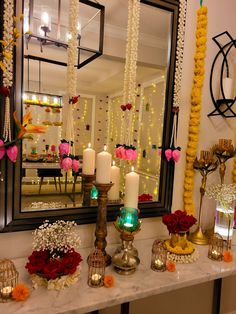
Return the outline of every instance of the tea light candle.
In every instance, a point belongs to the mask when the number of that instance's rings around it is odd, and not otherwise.
[[[125,196],[124,207],[138,208],[138,203],[139,185],[139,176],[138,174],[134,172],[134,167],[132,167],[130,173],[126,174],[125,179]]]
[[[3,287],[1,290],[1,297],[5,299],[7,299],[11,297],[11,292],[12,294],[13,288],[10,286],[6,286],[8,287]]]
[[[82,170],[83,174],[88,175],[94,175],[95,169],[95,149],[94,151],[91,147],[91,144],[89,143],[87,148],[83,150],[83,165]]]
[[[105,144],[104,149],[104,151],[98,154],[97,153],[96,166],[96,182],[98,183],[107,184],[111,182],[111,161],[112,157],[110,153],[107,152],[107,148]]]
[[[221,255],[217,250],[213,250],[211,253],[213,259],[218,260],[219,259]]]
[[[101,284],[102,276],[99,274],[93,274],[91,277],[91,281],[92,285],[97,286]]]
[[[154,263],[156,268],[156,269],[161,270],[163,269],[164,265],[164,264],[160,259],[156,259]]]
[[[233,82],[231,78],[228,77],[224,78],[223,79],[223,88],[225,99],[232,99],[232,98]]]
[[[115,163],[113,160],[113,164],[111,168],[111,181],[113,184],[113,186],[111,188],[108,193],[108,199],[112,201],[115,201],[119,200],[120,184],[120,168],[116,166],[115,167]]]

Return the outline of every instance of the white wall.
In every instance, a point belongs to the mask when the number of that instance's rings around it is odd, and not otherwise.
[[[221,117],[209,119],[207,115],[213,108],[209,92],[209,77],[211,64],[217,50],[211,39],[213,36],[227,29],[236,38],[236,33],[235,20],[236,4],[236,0],[209,0],[203,2],[208,6],[209,12],[208,48],[207,52],[206,69],[206,75],[203,93],[203,108],[202,112],[200,142],[199,149],[208,149],[220,138],[234,138],[236,127],[234,119],[225,121]],[[190,104],[190,96],[193,73],[193,60],[195,37],[195,12],[199,5],[199,1],[193,0],[188,0],[184,61],[182,91],[182,105],[180,109],[179,130],[179,144],[182,148],[182,158],[176,168],[174,193],[173,198],[173,209],[182,208],[182,187],[185,162],[184,158],[187,140],[187,129]],[[8,257],[25,256],[31,251],[31,241],[30,232],[19,232],[8,234],[0,234],[0,257]],[[165,233],[165,228],[159,223],[159,219],[149,219],[143,221],[143,228],[137,238],[146,238],[155,236]],[[231,312],[236,309],[236,305],[232,305],[234,295],[229,294],[226,290],[235,285],[235,276],[224,282],[224,296],[228,298],[224,300],[223,305],[222,314]],[[88,226],[81,226],[80,229],[81,236],[85,246],[92,244],[93,240],[94,225]],[[198,297],[198,291],[190,289],[186,289],[180,294],[173,294],[172,304],[175,304],[175,298],[186,300],[191,296]],[[212,296],[212,286],[205,286],[205,292],[201,299],[201,303],[206,305],[205,310],[199,309],[201,313],[207,313],[208,305]],[[108,234],[108,242],[117,242],[118,238],[117,234],[113,227],[109,223]],[[210,218],[208,224],[209,226],[213,219],[213,214],[214,204],[205,203],[205,212]],[[197,203],[199,196],[199,175],[197,175],[195,197]],[[143,302],[147,313],[147,306],[158,306],[151,302]],[[219,182],[218,173],[211,176],[211,181],[215,180]],[[229,181],[231,174],[228,167],[227,174],[227,181]],[[165,299],[157,297],[159,302],[165,302]],[[142,309],[142,305],[138,308]]]

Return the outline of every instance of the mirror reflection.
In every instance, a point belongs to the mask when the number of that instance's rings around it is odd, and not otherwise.
[[[163,127],[163,120],[165,108],[165,96],[171,35],[171,13],[146,4],[141,4],[139,36],[136,98],[132,129],[132,141],[137,150],[137,160],[132,162],[117,159],[115,155],[115,146],[121,143],[124,136],[124,125],[125,113],[122,109],[126,41],[127,31],[128,1],[122,0],[99,1],[105,8],[105,27],[103,51],[103,55],[88,63],[77,70],[78,83],[76,87],[79,97],[77,104],[72,104],[74,135],[73,152],[79,157],[80,165],[76,172],[72,170],[66,172],[61,168],[59,156],[59,146],[63,137],[66,118],[68,113],[65,107],[67,50],[66,46],[70,37],[68,30],[70,18],[69,14],[68,1],[45,1],[34,0],[24,2],[25,19],[24,24],[24,31],[30,30],[32,34],[25,37],[24,46],[24,76],[22,100],[24,115],[31,112],[31,123],[35,125],[43,125],[47,127],[44,134],[33,134],[33,139],[25,139],[22,144],[22,184],[21,211],[30,211],[83,206],[83,186],[82,182],[83,152],[90,142],[92,148],[98,153],[102,151],[105,143],[120,172],[120,181],[118,190],[119,202],[123,203],[124,177],[126,173],[130,172],[131,164],[140,176],[139,191],[139,201],[158,201],[159,195],[160,164],[161,158],[158,153],[158,147],[162,145]],[[80,62],[87,60],[95,50],[99,50],[99,28],[100,14],[97,9],[81,3],[79,13],[78,27],[79,31],[78,41],[80,46],[89,47],[90,51],[82,50],[79,55]],[[91,205],[96,205],[97,192],[94,186],[91,192]],[[111,204],[114,197],[110,194]],[[28,4],[33,3],[33,7]]]

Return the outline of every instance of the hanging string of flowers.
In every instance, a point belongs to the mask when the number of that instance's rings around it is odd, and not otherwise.
[[[78,43],[78,30],[77,28],[79,16],[79,0],[70,0],[69,5],[69,35],[67,52],[68,56],[67,69],[67,84],[66,105],[64,109],[65,121],[65,136],[66,140],[74,142],[74,136],[73,113],[73,108],[72,104],[76,104],[78,101],[78,97],[76,97],[77,83],[77,69],[75,66],[78,60],[78,51],[77,47]]]
[[[128,19],[127,32],[126,55],[126,59],[124,73],[123,98],[123,104],[120,106],[123,112],[122,121],[122,129],[127,131],[123,133],[121,140],[124,144],[117,144],[117,149],[123,146],[123,150],[135,151],[136,149],[132,144],[132,129],[133,117],[135,109],[136,87],[136,77],[137,65],[138,45],[139,29],[140,13],[140,0],[129,0],[128,5]],[[137,159],[137,153],[132,154],[131,159],[129,157],[130,153],[121,155],[118,151],[116,154],[117,158],[128,160],[134,160],[132,159],[136,156]],[[121,157],[124,156],[125,158]]]
[[[200,120],[201,111],[202,95],[202,90],[204,79],[204,69],[206,52],[207,34],[207,25],[208,21],[207,14],[207,7],[201,6],[197,12],[197,19],[196,42],[196,52],[194,58],[195,62],[194,73],[193,85],[191,95],[191,108],[189,124],[189,128],[188,141],[186,155],[186,162],[184,184],[184,193],[183,197],[184,201],[184,209],[190,214],[194,214],[195,209],[194,206],[193,197],[194,177],[195,173],[193,167],[193,163],[196,157],[197,153],[197,149],[199,140]]]

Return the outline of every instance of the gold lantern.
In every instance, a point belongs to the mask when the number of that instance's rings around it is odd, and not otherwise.
[[[11,297],[13,289],[17,284],[18,282],[18,278],[19,274],[16,269],[14,263],[10,260],[6,259],[2,259],[1,261],[0,259],[0,302],[7,302]]]
[[[105,258],[103,252],[99,249],[96,248],[89,256],[88,259],[88,264],[89,268],[88,273],[88,285],[91,287],[100,287],[104,285],[104,280],[106,263]]]
[[[167,254],[167,249],[164,241],[161,241],[155,240],[152,247],[152,254],[151,265],[151,269],[155,271],[160,271],[162,272],[166,270]]]
[[[212,237],[210,238],[208,254],[208,258],[209,258],[216,261],[222,261],[223,257],[223,251],[224,241],[222,236],[217,233],[214,233]]]

